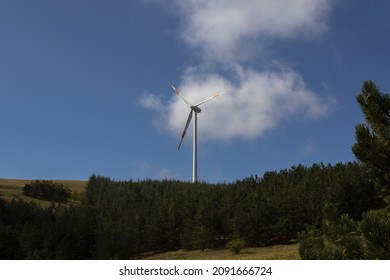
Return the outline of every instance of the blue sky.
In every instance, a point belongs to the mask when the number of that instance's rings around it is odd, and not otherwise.
[[[199,179],[211,182],[228,182],[256,174],[260,176],[267,170],[278,170],[301,164],[347,162],[355,159],[350,148],[354,141],[354,126],[364,120],[355,98],[364,80],[373,79],[384,92],[390,92],[388,69],[390,62],[390,35],[389,1],[348,0],[250,1],[215,0],[207,1],[151,0],[129,1],[83,0],[53,1],[1,0],[0,6],[0,177],[26,179],[87,179],[92,174],[99,174],[116,179],[170,178],[192,180],[192,135],[189,129],[180,151],[176,150],[189,112],[186,104],[173,93],[167,83],[172,82],[194,103],[225,89],[230,92],[204,105],[198,121]]]

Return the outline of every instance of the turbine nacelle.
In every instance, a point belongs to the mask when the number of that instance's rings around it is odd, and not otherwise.
[[[201,108],[200,108],[196,106],[190,106],[191,110],[197,113],[200,113],[201,112]]]

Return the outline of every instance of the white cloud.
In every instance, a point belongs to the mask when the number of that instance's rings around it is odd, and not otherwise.
[[[288,39],[302,37],[309,37],[321,35],[327,28],[326,18],[330,10],[330,0],[248,0],[244,1],[230,0],[172,0],[166,2],[174,4],[177,13],[181,18],[183,24],[181,29],[182,38],[191,46],[200,50],[209,59],[232,59],[236,61],[240,58],[251,56],[250,54],[261,52],[270,42],[276,39]]]
[[[244,1],[230,0],[166,0],[165,2],[180,17],[182,24],[181,31],[182,39],[199,54],[201,59],[198,65],[189,67],[183,74],[179,86],[183,94],[194,104],[224,89],[231,89],[229,93],[202,106],[202,112],[199,116],[199,140],[211,139],[226,140],[233,138],[253,139],[262,135],[267,131],[277,128],[280,124],[296,118],[309,118],[313,119],[325,116],[334,104],[334,99],[320,97],[308,88],[300,74],[288,66],[280,64],[261,71],[244,65],[249,57],[252,61],[272,44],[280,43],[284,38],[289,40],[316,37],[322,34],[327,28],[326,18],[330,10],[330,0],[248,0]],[[155,122],[157,128],[165,127],[179,137],[187,119],[189,108],[176,94],[165,105],[157,96],[144,95],[141,102],[143,106],[157,111],[159,115]],[[262,65],[273,65],[273,58],[262,59]],[[221,70],[228,74],[222,76]]]
[[[147,109],[151,109],[159,111],[163,109],[164,106],[163,105],[160,99],[156,96],[152,94],[148,93],[144,93],[140,100],[140,105],[143,107]]]
[[[334,100],[324,100],[309,90],[307,88],[300,75],[291,69],[277,69],[261,72],[250,70],[237,66],[235,70],[236,76],[236,84],[233,84],[223,76],[215,74],[193,73],[187,74],[182,78],[181,92],[194,104],[207,98],[213,94],[224,89],[230,89],[228,93],[201,106],[203,111],[198,115],[200,140],[205,139],[225,140],[233,138],[251,139],[260,136],[265,132],[276,127],[282,122],[287,122],[293,118],[319,118],[328,113]],[[188,106],[181,99],[174,95],[167,107],[167,117],[165,125],[178,136],[183,129],[189,112]]]

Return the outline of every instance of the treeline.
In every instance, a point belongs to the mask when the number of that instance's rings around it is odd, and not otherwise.
[[[22,192],[24,195],[39,199],[42,199],[57,202],[67,202],[71,195],[71,192],[68,188],[61,184],[55,183],[52,181],[45,180],[39,181],[41,180],[36,180],[28,184],[27,184],[22,188]]]
[[[7,202],[0,200],[0,257],[7,259],[120,259],[137,258],[146,253],[182,249],[222,248],[228,240],[241,238],[250,246],[258,246],[295,241],[298,233],[309,227],[319,227],[324,219],[323,207],[329,203],[336,205],[335,209],[337,215],[347,214],[355,219],[360,219],[367,210],[380,207],[382,201],[378,197],[372,182],[365,176],[361,166],[355,163],[333,165],[315,164],[309,168],[301,165],[277,172],[267,172],[261,177],[251,177],[228,184],[211,185],[204,183],[193,184],[179,181],[164,181],[146,180],[141,182],[125,181],[115,181],[108,178],[94,175],[90,177],[84,198],[80,205],[66,206],[53,206],[45,209],[20,201]]]
[[[95,209],[97,223],[101,225],[96,233],[97,242],[108,244],[98,254],[101,258],[123,257],[144,252],[183,249],[217,248],[230,239],[242,238],[250,246],[259,246],[286,242],[297,238],[297,233],[310,225],[315,226],[319,225],[323,218],[322,209],[326,203],[330,202],[338,206],[338,214],[347,213],[358,220],[366,210],[378,207],[381,201],[377,196],[372,184],[364,175],[359,165],[354,163],[332,165],[316,164],[309,168],[299,166],[277,172],[266,172],[262,178],[252,177],[226,185],[188,184],[172,181],[116,182],[106,178],[93,176],[89,182],[86,195],[86,204]]]

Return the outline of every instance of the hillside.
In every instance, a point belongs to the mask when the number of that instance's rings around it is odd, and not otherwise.
[[[6,201],[10,201],[15,198],[19,198],[23,200],[28,202],[33,201],[43,206],[47,206],[50,205],[50,202],[44,200],[40,200],[26,196],[22,194],[22,188],[33,180],[8,179],[7,179],[0,178],[0,197],[6,200]],[[82,192],[86,188],[87,181],[75,180],[52,180],[53,182],[62,184],[71,190],[73,195]]]
[[[0,222],[5,226],[0,228],[6,247],[0,248],[0,255],[7,259],[201,259],[299,259],[298,245],[284,245],[297,239],[297,234],[310,227],[323,224],[325,206],[336,205],[333,216],[343,215],[351,219],[359,220],[366,211],[375,208],[380,203],[371,182],[366,177],[360,165],[355,162],[335,165],[314,164],[310,167],[298,166],[276,172],[267,172],[261,177],[250,177],[227,184],[192,183],[172,180],[116,181],[106,177],[93,175],[88,182],[78,181],[55,181],[70,187],[72,194],[69,203],[64,204],[38,200],[38,205],[25,203],[33,199],[21,195],[22,188],[29,180],[0,180],[0,210],[4,213]],[[243,239],[248,247],[237,256],[224,249],[228,240]],[[307,232],[306,248],[310,248],[319,232]],[[152,252],[167,252],[162,254],[151,255]],[[11,201],[15,197],[22,200]]]
[[[290,245],[279,245],[263,247],[252,247],[241,250],[243,251],[239,254],[233,254],[230,250],[226,249],[218,250],[181,250],[169,252],[162,253],[144,257],[141,259],[150,260],[296,260],[300,259],[299,252],[299,244],[292,244]]]

